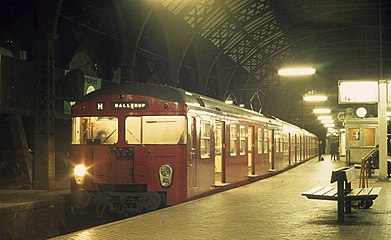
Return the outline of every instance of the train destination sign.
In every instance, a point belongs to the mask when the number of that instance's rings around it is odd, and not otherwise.
[[[113,109],[122,110],[138,110],[147,109],[148,107],[148,103],[146,102],[114,102],[112,103],[112,107]]]

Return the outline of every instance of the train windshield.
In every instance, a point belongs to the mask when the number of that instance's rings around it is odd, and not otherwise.
[[[125,139],[128,144],[186,144],[187,140],[187,120],[185,116],[128,116],[125,122],[126,134]]]
[[[118,118],[111,116],[94,116],[90,117],[72,117],[72,144],[116,144],[118,141]]]

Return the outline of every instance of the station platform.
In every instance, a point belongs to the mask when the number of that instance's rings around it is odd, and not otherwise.
[[[318,239],[391,239],[391,231],[389,227],[391,223],[391,183],[386,181],[377,181],[376,172],[369,180],[369,187],[382,186],[382,191],[370,209],[353,209],[351,214],[346,214],[344,224],[338,224],[337,217],[337,201],[310,200],[300,194],[305,191],[319,185],[330,185],[331,170],[345,166],[346,162],[344,158],[338,161],[330,161],[330,155],[324,155],[325,161],[319,161],[316,157],[288,171],[269,178],[227,191],[149,213],[95,227],[54,238],[58,240],[71,239],[161,239],[234,239]],[[359,169],[355,169],[357,178],[352,184],[353,189],[358,187]]]
[[[69,214],[68,197],[70,193],[70,179],[60,179],[56,181],[56,190],[38,190],[22,189],[19,180],[4,182],[0,191],[0,239],[45,239],[49,237],[57,236],[62,233],[66,225],[66,218]]]

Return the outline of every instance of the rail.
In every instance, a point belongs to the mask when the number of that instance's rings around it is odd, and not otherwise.
[[[360,188],[364,188],[368,187],[368,163],[369,161],[372,157],[374,153],[378,151],[378,147],[376,147],[372,149],[368,153],[361,161],[360,175],[359,182],[359,186]]]

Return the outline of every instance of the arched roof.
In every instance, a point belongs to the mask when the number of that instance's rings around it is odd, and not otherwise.
[[[192,91],[221,98],[228,93],[235,93],[240,100],[254,97],[252,90],[263,94],[260,98],[262,111],[298,125],[311,120],[310,127],[319,127],[310,112],[312,106],[305,105],[300,99],[303,94],[312,91],[328,94],[330,100],[323,104],[333,106],[336,113],[345,107],[337,104],[337,82],[342,79],[387,79],[391,77],[391,33],[390,28],[391,2],[383,0],[335,0],[325,1],[303,0],[154,0],[124,1],[90,0],[50,0],[22,1],[4,0],[0,11],[1,21],[0,47],[3,55],[19,49],[27,51],[27,58],[34,59],[34,42],[37,25],[35,16],[37,9],[51,16],[56,13],[44,7],[56,2],[61,7],[57,29],[56,68],[66,69],[71,61],[75,66],[79,62],[84,69],[98,71],[96,76],[112,81],[119,79],[129,72],[128,79],[166,84],[175,81],[179,86]],[[285,79],[277,75],[277,68],[296,64],[311,64],[318,70],[315,76],[305,78]],[[89,59],[71,59],[84,54]]]

